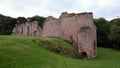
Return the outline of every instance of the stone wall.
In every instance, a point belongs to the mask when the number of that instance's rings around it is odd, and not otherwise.
[[[78,47],[78,49],[81,55],[86,58],[90,59],[95,57],[96,55],[97,42],[96,37],[96,27],[93,22],[93,14],[91,12],[87,13],[87,12],[75,14],[76,13],[70,13],[64,12],[59,16],[61,17],[57,19],[51,16],[47,17],[46,21],[44,23],[43,29],[41,29],[41,28],[38,24],[38,22],[29,22],[22,24],[16,26],[13,30],[13,35],[17,35],[20,36],[18,35],[29,36],[41,36],[54,37],[58,37],[65,40],[71,41],[71,37],[73,40],[73,44],[77,45]]]
[[[42,30],[40,26],[39,26],[37,21],[33,21],[35,22],[27,22],[22,24],[16,25],[16,28],[15,26],[12,32],[14,33],[12,33],[13,35],[22,36],[41,36],[42,34]]]
[[[49,16],[46,20],[43,27],[43,31],[42,36],[55,37],[60,37],[61,29],[61,24],[58,19],[55,18],[51,16]]]
[[[96,39],[96,27],[93,22],[93,16],[91,12],[89,13],[86,12],[82,13],[78,13],[78,14],[63,12],[65,13],[62,13],[59,19],[56,19],[52,17],[48,17],[46,21],[45,22],[43,30],[43,32],[42,36],[55,37],[60,37],[62,39],[70,41],[72,37],[73,41],[73,43],[77,45],[78,45],[79,52],[85,57],[89,59],[90,58],[92,58],[96,56],[96,49],[97,45],[95,44],[97,44]]]
[[[92,13],[87,13],[73,14],[64,13],[60,16],[61,28],[61,38],[63,39],[70,40],[71,37],[73,37],[74,41],[75,44],[78,45],[79,52],[82,53],[80,54],[86,53],[86,57],[89,59],[90,58],[92,58],[96,56],[96,46],[97,48],[96,41],[96,27],[93,22],[93,17]]]

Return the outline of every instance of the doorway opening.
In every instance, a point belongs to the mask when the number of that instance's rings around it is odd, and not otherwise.
[[[87,53],[86,52],[82,52],[82,56],[83,58],[87,58]]]

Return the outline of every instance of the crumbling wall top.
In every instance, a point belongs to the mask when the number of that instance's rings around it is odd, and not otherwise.
[[[60,16],[60,18],[70,17],[78,15],[92,15],[94,13],[90,12],[85,12],[74,14],[76,13],[71,13],[63,12]]]
[[[70,17],[75,15],[75,13],[71,13],[63,12],[60,16],[60,18]]]
[[[46,20],[47,21],[54,20],[58,20],[52,16],[48,16]]]

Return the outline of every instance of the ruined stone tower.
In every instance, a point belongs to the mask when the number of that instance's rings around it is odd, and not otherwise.
[[[13,35],[20,35],[27,36],[25,35],[34,36],[43,36],[52,37],[56,37],[66,40],[70,41],[71,39],[73,40],[73,44],[77,45],[78,47],[79,53],[84,57],[90,59],[95,57],[96,55],[97,40],[96,39],[96,27],[93,22],[93,14],[91,12],[87,13],[87,12],[75,14],[76,13],[70,13],[64,12],[59,16],[61,17],[57,19],[51,16],[48,17],[44,23],[43,29],[41,29],[37,22],[29,23],[19,24],[21,25],[16,26],[13,30]]]
[[[92,58],[96,56],[96,45],[97,47],[96,43],[97,39],[96,41],[96,27],[93,22],[93,16],[91,12],[89,13],[83,12],[85,13],[73,14],[75,13],[67,14],[69,13],[64,13],[60,16],[61,26],[62,31],[61,34],[61,38],[63,39],[70,40],[71,36],[74,40],[74,44],[75,42],[78,46],[79,52],[84,56],[82,57],[87,57],[88,59]]]
[[[90,13],[85,12],[83,13],[74,14],[74,13],[67,14],[69,13],[66,12],[62,13],[59,19],[54,18],[50,16],[50,17],[47,18],[44,24],[43,31],[42,37],[43,36],[54,37],[58,37],[62,39],[70,41],[72,37],[73,41],[73,43],[77,45],[78,45],[79,52],[84,56],[82,57],[85,57],[89,59],[95,57],[96,55],[96,49],[97,45],[95,44],[97,44],[96,35],[96,27],[93,22],[93,15],[90,11]]]

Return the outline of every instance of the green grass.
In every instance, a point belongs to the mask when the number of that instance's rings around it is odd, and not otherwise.
[[[33,39],[33,42],[38,45],[41,46],[42,46],[51,51],[58,54],[66,56],[73,58],[81,58],[80,53],[79,54],[77,46],[72,46],[74,45],[69,44],[63,40],[56,38],[52,38],[42,37],[38,39]]]
[[[42,39],[40,40],[49,39],[49,40],[52,38],[38,37],[23,37],[7,36],[0,36],[0,68],[120,68],[120,51],[112,49],[102,48],[98,48],[97,57],[91,60],[75,59],[60,55],[54,53],[48,50],[43,47],[36,44],[31,41],[34,39]],[[68,45],[70,45],[66,43],[59,39],[55,39],[55,37],[53,41],[53,39],[51,40],[53,43],[60,44],[64,46]]]

